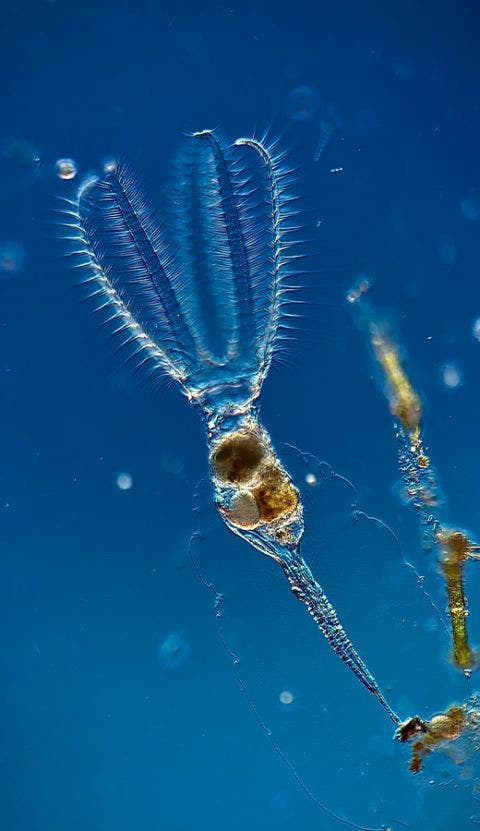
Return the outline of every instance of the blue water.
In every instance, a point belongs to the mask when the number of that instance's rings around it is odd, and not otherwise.
[[[362,509],[387,524],[353,522],[350,486],[329,480],[309,493],[306,541],[315,573],[342,615],[352,639],[402,717],[418,712],[425,717],[465,698],[467,687],[449,661],[449,642],[396,545],[417,567],[438,607],[446,606],[441,580],[421,549],[416,514],[401,500],[394,433],[382,387],[365,342],[345,303],[346,290],[363,273],[373,282],[372,300],[390,322],[425,404],[425,437],[445,494],[444,515],[454,524],[478,534],[478,438],[480,344],[473,327],[479,317],[480,223],[478,11],[474,3],[268,3],[5,3],[1,9],[0,244],[2,423],[0,518],[2,557],[0,827],[9,831],[131,831],[341,829],[308,797],[259,724],[256,713],[311,794],[336,813],[372,827],[467,831],[479,817],[474,792],[478,755],[463,766],[433,757],[416,779],[408,771],[408,749],[395,747],[386,715],[331,652],[273,564],[227,532],[201,493],[196,517],[204,540],[192,553],[203,574],[223,595],[221,628],[239,661],[240,681],[218,632],[212,596],[188,559],[188,542],[194,526],[193,493],[208,468],[201,420],[173,385],[156,389],[125,366],[93,319],[64,253],[55,222],[56,195],[72,195],[79,180],[113,155],[129,159],[161,213],[173,158],[184,133],[217,126],[228,139],[266,129],[282,140],[299,172],[308,259],[306,324],[288,360],[272,369],[262,392],[261,414],[281,455],[284,441],[316,454],[356,485]],[[467,576],[472,641],[480,644],[478,577],[473,563]],[[74,159],[79,175],[72,181],[59,180],[54,163],[64,157]],[[291,458],[291,470],[303,477],[298,459]]]

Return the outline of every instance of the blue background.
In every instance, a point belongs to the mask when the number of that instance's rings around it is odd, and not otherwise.
[[[54,196],[73,194],[73,185],[55,177],[55,160],[72,156],[82,177],[114,153],[130,159],[160,210],[171,159],[184,132],[217,126],[230,138],[268,128],[290,148],[304,202],[309,259],[307,324],[289,365],[272,370],[262,394],[262,417],[279,449],[287,441],[318,454],[357,485],[363,508],[388,523],[428,581],[437,603],[446,605],[434,566],[423,563],[415,515],[398,499],[396,449],[390,417],[368,350],[343,301],[348,288],[362,272],[374,281],[374,299],[404,346],[410,371],[426,402],[426,437],[446,494],[445,515],[462,527],[479,531],[478,492],[479,343],[471,331],[479,312],[480,224],[478,11],[475,3],[210,3],[6,2],[1,9],[0,245],[15,241],[24,251],[24,264],[0,275],[2,426],[0,433],[1,645],[0,824],[7,831],[160,830],[340,828],[306,797],[256,722],[216,631],[212,599],[187,559],[195,484],[207,472],[203,424],[174,387],[156,393],[122,366],[89,314],[58,241]],[[392,748],[392,729],[381,711],[335,658],[272,565],[216,524],[205,506],[206,540],[198,556],[205,574],[219,575],[218,589],[226,592],[225,620],[247,678],[249,695],[310,788],[332,809],[364,825],[467,830],[478,813],[472,791],[479,764],[473,757],[467,778],[433,767],[414,780],[407,772],[407,754]],[[311,511],[319,549],[315,572],[348,622],[352,636],[402,715],[429,714],[465,696],[465,688],[448,662],[448,643],[390,537],[379,538],[375,525],[352,529],[349,494],[328,484],[315,495]],[[476,568],[468,574],[472,638],[480,643]],[[456,364],[463,382],[453,391],[442,382],[442,365]],[[313,158],[327,120],[337,126],[317,163]],[[165,656],[171,634],[183,646],[176,660]],[[115,479],[124,470],[132,476],[133,488],[121,492]],[[291,712],[277,702],[283,688],[295,694]]]

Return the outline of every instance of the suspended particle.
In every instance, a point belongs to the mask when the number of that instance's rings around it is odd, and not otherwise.
[[[172,454],[168,453],[162,456],[161,462],[161,466],[163,470],[167,473],[174,475],[178,475],[182,473],[183,469],[183,464],[181,459]]]
[[[394,73],[395,77],[400,80],[405,81],[411,79],[413,75],[413,68],[412,64],[408,58],[402,58],[396,62],[393,68]]]
[[[355,282],[346,295],[347,302],[352,304],[359,300],[361,297],[369,291],[372,283],[371,278],[366,273],[359,273],[356,278]]]
[[[36,177],[40,166],[40,157],[38,152],[34,146],[25,139],[21,138],[9,138],[0,139],[0,175],[2,183],[2,192],[5,193],[10,187],[17,191],[19,187],[27,187],[32,184]]]
[[[461,203],[461,208],[463,216],[468,220],[474,222],[480,220],[480,197],[474,196],[470,196],[463,199]]]
[[[55,165],[55,170],[58,177],[63,180],[70,180],[74,178],[77,174],[77,165],[72,159],[68,158],[62,158],[57,161]]]
[[[331,104],[327,104],[322,107],[324,115],[320,122],[320,134],[317,143],[314,155],[314,162],[318,162],[326,147],[330,139],[338,130],[342,125],[342,121],[335,107]]]
[[[286,106],[287,112],[291,119],[298,122],[304,122],[312,120],[319,110],[321,102],[319,92],[314,88],[307,85],[302,85],[291,91],[288,97]]]
[[[450,265],[454,263],[456,259],[456,250],[454,240],[447,238],[441,241],[438,247],[438,252],[440,260],[446,265]]]
[[[314,473],[308,472],[305,477],[305,481],[309,486],[313,487],[317,485],[317,481],[318,481],[316,476]]]
[[[125,491],[131,489],[133,485],[133,480],[132,476],[128,473],[124,472],[120,472],[116,478],[116,485],[120,490]]]
[[[4,278],[15,275],[23,269],[26,257],[25,251],[22,245],[17,242],[7,241],[0,244],[0,276]]]
[[[117,169],[117,164],[116,160],[112,158],[109,158],[104,161],[103,165],[103,169],[105,174],[111,173],[115,173]]]
[[[276,815],[276,823],[280,822],[283,826],[290,823],[296,817],[295,804],[292,794],[288,791],[282,790],[273,796],[270,804],[272,812]]]
[[[479,341],[480,341],[480,317],[474,321],[472,328],[472,333],[475,339]]]
[[[441,379],[444,386],[449,389],[454,389],[461,385],[462,381],[461,372],[459,368],[456,364],[448,362],[441,369]]]
[[[282,705],[287,705],[287,706],[292,704],[294,700],[294,696],[292,692],[289,690],[284,690],[280,692],[279,696],[279,700]]]
[[[168,669],[176,669],[183,665],[190,655],[191,651],[190,645],[184,633],[179,631],[170,633],[159,643],[158,650],[158,657],[161,663]]]

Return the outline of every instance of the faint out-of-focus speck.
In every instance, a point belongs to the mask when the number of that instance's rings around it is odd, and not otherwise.
[[[171,453],[167,453],[162,455],[161,462],[161,466],[163,470],[167,473],[174,475],[178,475],[182,473],[183,469],[183,463],[181,459]]]
[[[439,619],[433,617],[429,617],[424,623],[423,628],[425,632],[434,633],[438,631],[440,627]]]
[[[163,666],[169,669],[176,669],[183,665],[190,655],[191,647],[184,632],[178,631],[169,634],[158,644],[158,657]]]
[[[398,480],[392,484],[391,490],[392,496],[396,499],[403,505],[410,505],[410,497],[407,491],[407,489],[403,480]]]
[[[449,238],[444,238],[446,239],[441,240],[438,247],[438,254],[441,261],[442,262],[447,265],[455,263],[456,257],[456,249],[455,244],[453,240]]]
[[[172,550],[169,555],[169,559],[175,568],[183,568],[187,563],[189,554],[188,543],[186,542],[182,545],[180,545]]]
[[[0,137],[0,173],[2,185],[2,189],[10,187],[17,189],[31,185],[36,178],[40,167],[40,157],[36,148],[28,141],[22,138]]]
[[[345,168],[341,167],[335,167],[330,169],[330,173],[334,174],[338,174],[343,172]]]
[[[26,256],[25,250],[20,243],[11,241],[0,242],[0,277],[5,279],[13,276],[21,271],[24,267]]]
[[[401,58],[394,64],[393,71],[396,78],[403,81],[410,80],[413,76],[413,66],[411,62],[408,58]]]
[[[204,42],[204,37],[202,33],[198,31],[181,31],[176,38],[176,46],[181,55],[188,56],[195,56],[200,54],[205,49]]]
[[[125,472],[121,472],[117,474],[115,481],[118,488],[122,491],[130,490],[133,485],[133,478],[129,473]]]
[[[56,174],[60,179],[65,180],[70,180],[74,178],[77,174],[77,166],[74,160],[67,158],[60,158],[55,164],[55,170]]]
[[[461,210],[464,217],[468,220],[474,222],[480,220],[480,197],[476,196],[468,196],[462,200],[461,205]]]
[[[296,817],[295,804],[294,799],[290,791],[282,790],[273,796],[270,803],[272,812],[278,819],[279,823],[283,826],[287,823],[289,823]]]
[[[287,706],[292,704],[294,700],[294,696],[292,692],[289,690],[284,690],[280,692],[279,696],[279,700],[282,705],[286,705]]]
[[[318,482],[316,475],[310,472],[306,474],[305,479],[306,483],[310,486],[312,487],[317,485],[317,480]]]
[[[319,93],[314,87],[307,85],[301,85],[292,90],[289,94],[287,99],[286,106],[287,113],[292,120],[302,122],[309,121],[313,119],[318,112],[321,102]]]
[[[480,341],[480,317],[478,317],[474,322],[472,328],[472,333],[475,339],[479,341]]]
[[[454,389],[458,387],[462,384],[462,378],[460,369],[458,365],[452,362],[446,362],[441,368],[441,380],[443,385],[448,389]]]

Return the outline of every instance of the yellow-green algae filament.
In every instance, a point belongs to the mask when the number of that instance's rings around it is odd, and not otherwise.
[[[469,644],[466,619],[468,613],[463,583],[463,574],[464,562],[470,555],[471,544],[467,537],[459,531],[438,533],[438,541],[442,549],[441,566],[446,582],[453,643],[453,661],[460,669],[467,669],[472,668],[475,662],[475,655]]]

